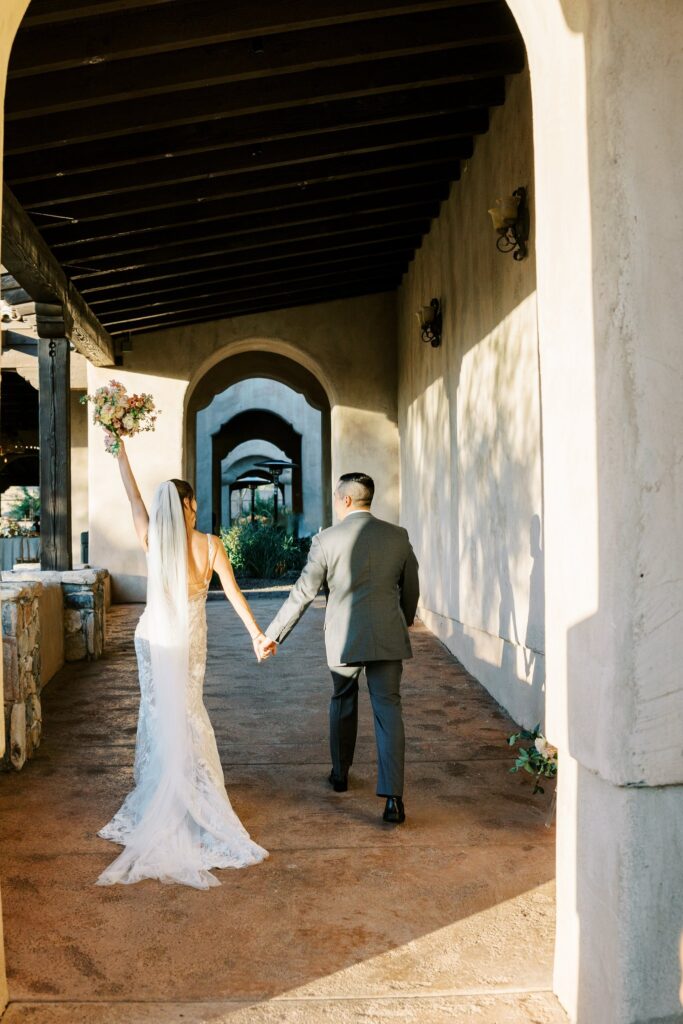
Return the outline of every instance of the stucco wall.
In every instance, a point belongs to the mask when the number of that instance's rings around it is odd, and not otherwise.
[[[543,587],[541,430],[533,236],[528,259],[519,263],[495,250],[496,239],[487,210],[497,198],[523,184],[529,191],[533,219],[533,158],[531,104],[528,74],[510,79],[505,106],[493,110],[489,134],[477,139],[475,151],[405,277],[399,295],[399,420],[401,444],[401,519],[410,532],[420,563],[421,589],[420,616],[518,721],[531,726],[544,717],[544,600]],[[415,311],[435,296],[441,298],[444,315],[443,342],[438,350],[421,342]]]
[[[322,493],[321,434],[321,413],[310,405],[302,395],[276,380],[244,380],[216,396],[208,406],[197,414],[197,438],[196,489],[198,504],[198,523],[200,529],[209,531],[211,526],[211,491],[212,469],[211,435],[219,430],[221,426],[242,411],[264,409],[281,417],[301,435],[301,463],[304,513],[300,531],[304,535],[316,532],[323,520]]]
[[[4,120],[3,116],[7,66],[14,37],[24,13],[27,9],[29,0],[4,0],[0,7],[0,146],[3,146],[4,130]],[[4,945],[2,921],[2,907],[0,902],[0,1014],[4,1010],[8,997],[6,978]],[[0,757],[4,754],[5,737],[4,718],[4,708],[1,708],[0,717]],[[0,189],[2,186],[2,164],[0,160]],[[1,681],[2,666],[0,666],[0,685]]]
[[[144,498],[149,502],[157,484],[166,478],[183,475],[190,433],[185,415],[191,390],[233,355],[254,350],[286,357],[310,371],[325,389],[331,408],[331,480],[346,471],[362,469],[372,474],[377,482],[376,513],[395,522],[398,518],[398,443],[396,391],[395,296],[384,294],[172,329],[135,339],[132,353],[126,353],[124,367],[115,370],[88,367],[88,387],[91,391],[115,376],[131,391],[152,391],[162,412],[155,433],[144,434],[130,441],[129,454]],[[90,562],[110,569],[114,600],[144,600],[145,587],[144,557],[137,545],[115,460],[104,452],[101,430],[89,425],[89,460]]]

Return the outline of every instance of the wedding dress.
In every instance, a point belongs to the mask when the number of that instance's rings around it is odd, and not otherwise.
[[[184,588],[185,601],[177,601],[176,615],[159,596],[160,588],[152,567],[152,543],[154,508],[150,516],[148,603],[134,634],[141,693],[134,771],[135,786],[111,821],[97,834],[125,847],[124,852],[98,877],[97,885],[128,884],[147,878],[205,888],[221,884],[210,872],[210,868],[239,868],[258,863],[268,856],[268,852],[252,840],[232,808],[227,794],[215,736],[202,698],[207,652],[206,599],[213,566],[213,546],[209,537],[207,572],[202,582],[188,590],[186,534],[185,549],[170,555],[186,562],[174,582]]]

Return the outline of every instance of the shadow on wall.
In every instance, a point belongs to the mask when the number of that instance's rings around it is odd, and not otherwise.
[[[423,583],[420,616],[516,720],[531,726],[544,717],[544,604],[542,475],[534,220],[534,172],[530,81],[526,72],[509,80],[506,104],[492,112],[489,133],[477,139],[475,151],[423,243],[400,291],[401,354],[399,365],[399,418],[402,442],[402,520],[415,540]],[[521,184],[527,186],[531,211],[530,257],[519,263],[497,252],[488,209],[496,197],[510,193]],[[444,323],[442,348],[432,349],[421,344],[414,325],[414,310],[435,294],[443,299]],[[427,526],[421,509],[429,509]],[[419,494],[419,504],[409,498]]]

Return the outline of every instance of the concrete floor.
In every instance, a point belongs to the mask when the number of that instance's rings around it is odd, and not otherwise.
[[[359,744],[349,793],[336,795],[329,789],[326,721],[329,686],[322,639],[322,607],[313,607],[275,659],[257,666],[246,634],[224,601],[208,605],[210,640],[206,700],[217,734],[231,800],[254,838],[272,852],[268,862],[246,870],[216,872],[223,886],[205,891],[145,882],[132,887],[98,888],[93,881],[119,849],[95,837],[97,829],[111,816],[130,786],[138,692],[131,634],[142,607],[116,607],[110,615],[108,653],[102,661],[69,666],[44,691],[44,740],[36,758],[21,773],[0,776],[0,866],[11,1002],[2,1024],[282,1024],[406,1022],[425,1024],[552,1024],[566,1020],[550,992],[554,914],[553,897],[554,835],[544,827],[545,798],[532,797],[528,778],[509,774],[510,752],[504,743],[514,724],[424,628],[414,630],[415,660],[407,664],[403,690],[408,742],[406,824],[398,828],[381,824],[382,803],[374,796],[374,744],[367,692],[362,693]],[[254,605],[261,624],[266,626],[280,599],[262,596]]]

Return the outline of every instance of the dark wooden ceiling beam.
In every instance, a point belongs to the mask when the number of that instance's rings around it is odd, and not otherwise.
[[[6,152],[11,154],[38,150],[67,143],[125,136],[138,132],[220,118],[336,100],[427,85],[503,76],[520,71],[524,65],[524,47],[520,42],[475,46],[431,54],[428,60],[419,55],[292,74],[282,77],[277,88],[265,89],[261,80],[251,80],[204,88],[199,94],[201,103],[193,90],[174,94],[173,102],[162,96],[86,109],[75,116],[69,111],[42,118],[27,118],[18,123],[8,111],[6,122]]]
[[[140,189],[126,193],[76,201],[68,205],[50,205],[49,212],[68,214],[78,220],[118,218],[151,211],[193,205],[198,212],[203,204],[214,199],[252,195],[283,190],[302,191],[319,182],[367,177],[377,179],[393,169],[441,165],[444,179],[454,180],[458,177],[460,160],[472,154],[471,144],[462,139],[435,143],[427,147],[407,147],[367,154],[355,154],[337,159],[313,161],[305,165],[288,166],[210,178],[202,181]],[[31,204],[28,208],[32,213],[36,205]]]
[[[292,245],[299,246],[303,244],[319,245],[324,243],[346,245],[396,232],[422,236],[429,230],[430,220],[423,217],[409,220],[398,213],[391,212],[385,217],[376,216],[357,225],[338,225],[329,229],[316,230],[315,226],[306,225],[298,229],[288,228],[281,232],[275,232],[269,237],[259,237],[257,241],[248,236],[241,238],[221,240],[220,244],[199,243],[195,246],[186,245],[167,250],[163,248],[140,256],[137,261],[122,265],[121,260],[103,261],[95,268],[68,265],[72,281],[82,281],[110,274],[124,274],[141,271],[151,267],[164,267],[189,262],[222,259],[231,255],[242,254],[246,259],[265,250],[270,255],[277,255],[280,250],[288,251]]]
[[[314,245],[307,243],[292,244],[275,255],[265,252],[254,252],[246,256],[239,254],[194,261],[182,268],[182,278],[195,277],[234,270],[261,272],[292,264],[299,260],[319,260],[340,259],[347,255],[363,257],[372,253],[383,254],[393,247],[397,251],[414,250],[421,245],[422,236],[408,231],[399,226],[397,230],[385,229],[380,236],[369,240],[356,240],[346,243],[327,239]],[[152,271],[146,268],[132,271],[97,275],[83,281],[80,291],[90,301],[109,293],[129,287],[178,279],[178,269],[174,268]]]
[[[178,0],[88,0],[87,5],[81,0],[32,0],[21,24],[22,31],[46,25],[52,25],[65,22],[71,24],[74,20],[95,17],[99,18],[112,13],[119,14],[141,8],[159,7],[164,4],[175,4]]]
[[[407,247],[398,249],[392,239],[384,246],[375,246],[340,254],[332,250],[328,253],[305,253],[276,263],[275,267],[267,266],[261,269],[257,266],[234,266],[202,271],[199,282],[189,282],[191,288],[197,289],[218,287],[222,288],[229,284],[260,287],[286,276],[300,275],[306,279],[319,273],[326,275],[346,270],[351,265],[364,269],[375,266],[392,265],[408,266],[413,256],[413,250]],[[127,302],[134,304],[140,301],[178,294],[178,274],[174,273],[157,280],[105,289],[100,294],[95,290],[88,294],[89,303],[93,310],[122,309]],[[182,276],[183,284],[187,275],[186,269]]]
[[[14,185],[95,171],[100,172],[115,167],[125,175],[139,164],[221,150],[226,153],[232,148],[257,145],[315,134],[334,133],[345,128],[373,126],[441,115],[451,116],[458,134],[479,134],[488,130],[488,108],[503,104],[505,96],[504,78],[490,78],[480,80],[376,94],[333,102],[325,102],[223,120],[206,121],[177,127],[170,133],[164,129],[130,136],[123,149],[118,139],[107,139],[80,144],[57,146],[41,152],[39,160],[32,153],[6,156],[5,173]]]
[[[199,308],[189,317],[184,317],[185,310],[174,312],[170,311],[153,316],[146,320],[134,319],[112,326],[111,331],[112,336],[130,333],[134,334],[146,330],[158,330],[166,326],[176,326],[180,323],[194,323],[220,320],[248,314],[330,302],[337,300],[395,290],[399,282],[391,278],[387,280],[368,281],[333,288],[329,286],[319,289],[307,289],[303,291],[270,296],[249,303],[212,306]]]
[[[295,211],[296,215],[274,217],[268,216],[235,218],[204,225],[204,231],[191,225],[146,238],[143,245],[119,248],[110,241],[97,246],[77,248],[73,246],[59,252],[62,265],[67,267],[74,263],[96,268],[99,262],[114,259],[120,262],[129,262],[146,253],[167,252],[172,248],[181,251],[182,246],[214,245],[222,239],[236,238],[257,240],[274,238],[274,232],[282,233],[289,229],[300,230],[326,224],[342,223],[349,226],[379,217],[431,220],[438,215],[440,205],[438,201],[425,202],[413,193],[403,201],[383,204],[367,203],[361,206],[339,203],[335,212],[316,209]]]
[[[179,277],[165,287],[155,289],[153,285],[142,285],[136,293],[126,289],[124,295],[114,295],[107,298],[91,300],[91,305],[99,317],[127,310],[134,311],[147,305],[169,302],[180,296],[204,296],[232,291],[239,293],[258,292],[266,294],[271,286],[294,280],[311,281],[315,279],[338,279],[352,272],[362,275],[377,268],[384,268],[389,272],[404,273],[412,257],[412,252],[389,249],[386,253],[368,257],[351,255],[343,259],[317,260],[313,261],[295,260],[276,271],[272,270],[257,272],[250,268],[235,268],[230,273],[203,274],[199,282]]]
[[[147,233],[191,225],[206,225],[218,220],[250,214],[256,215],[269,213],[275,215],[281,211],[296,211],[309,206],[337,200],[362,201],[371,196],[391,198],[392,193],[411,188],[421,189],[426,199],[443,198],[448,194],[449,178],[456,179],[448,164],[424,165],[388,170],[381,175],[309,183],[305,188],[292,188],[289,184],[284,188],[242,196],[217,197],[200,204],[189,204],[184,207],[137,212],[131,216],[99,220],[96,216],[74,223],[62,221],[39,221],[42,232],[56,251],[59,243],[80,243],[111,239],[116,245],[126,238],[138,238]]]
[[[469,159],[473,150],[472,136],[461,133],[449,114],[402,123],[342,130],[335,133],[307,136],[261,146],[220,151],[143,164],[124,174],[119,169],[58,178],[17,187],[17,193],[26,209],[37,208],[44,210],[66,204],[74,208],[82,201],[131,193],[138,189],[163,187],[197,183],[200,189],[207,178],[215,180],[246,172],[250,175],[285,167],[296,167],[299,175],[305,179],[308,175],[307,168],[322,160],[330,161],[360,154],[380,153],[386,163],[386,152],[425,147],[460,140],[454,149],[458,159]]]
[[[481,3],[487,0],[340,0],[312,4],[307,0],[260,0],[259,4],[250,0],[211,0],[176,2],[159,9],[156,4],[143,5],[126,0],[121,3],[66,3],[50,0],[53,18],[43,4],[42,23],[34,11],[33,1],[13,48],[10,75],[14,77],[33,75],[105,61],[118,61],[135,57],[206,46],[217,43],[348,24],[390,16],[404,16],[421,12]],[[80,13],[81,19],[77,32],[73,32],[72,19]],[[47,32],[41,25],[52,25]]]
[[[421,210],[426,218],[437,216],[440,203],[448,194],[448,184],[439,188],[417,189],[413,187],[384,194],[373,194],[357,197],[352,196],[326,203],[312,203],[285,210],[256,214],[248,213],[198,224],[189,222],[181,226],[170,225],[158,231],[145,233],[141,235],[53,245],[53,251],[66,266],[71,262],[92,263],[103,257],[130,257],[136,254],[168,246],[209,240],[236,234],[256,234],[286,227],[333,222],[348,218],[352,219],[392,210],[396,211]]]
[[[390,208],[327,220],[315,220],[296,225],[275,226],[260,232],[237,232],[182,242],[174,245],[163,245],[130,254],[108,254],[85,261],[63,261],[63,267],[70,271],[73,266],[78,267],[87,266],[97,272],[121,269],[134,269],[147,266],[155,266],[203,257],[208,255],[275,247],[286,242],[302,239],[316,239],[354,232],[364,232],[379,229],[388,224],[428,225],[439,209],[421,203],[414,206]],[[81,273],[75,273],[74,280],[82,277]]]
[[[393,282],[389,282],[383,288],[371,287],[353,287],[329,294],[302,296],[296,296],[287,302],[283,299],[271,303],[267,301],[238,307],[233,306],[204,315],[199,311],[191,316],[172,318],[159,323],[153,323],[143,326],[134,324],[112,329],[112,336],[124,334],[134,336],[157,332],[166,329],[224,320],[249,315],[338,301],[375,294],[381,291],[395,291],[397,285]]]
[[[221,289],[178,292],[173,296],[144,303],[101,311],[100,316],[108,327],[137,318],[148,319],[161,312],[176,312],[183,307],[190,308],[224,305],[229,301],[238,302],[255,301],[259,298],[332,287],[376,279],[398,281],[407,267],[393,263],[364,269],[350,267],[343,271],[309,276],[303,275],[286,276],[270,281],[265,290],[262,284],[238,285]]]
[[[145,55],[134,60],[100,63],[48,74],[43,70],[39,76],[8,79],[5,108],[12,119],[36,117],[164,95],[253,79],[271,79],[277,76],[420,54],[428,62],[435,52],[515,40],[519,33],[508,6],[501,0],[494,0],[490,4],[417,13],[409,18],[390,18],[349,24],[331,33],[327,27],[269,36],[262,44],[264,52],[256,55],[249,41],[241,40],[202,48],[200,59],[195,60],[184,52]],[[201,94],[196,101],[201,106]]]
[[[67,278],[63,270],[9,188],[5,184],[2,199],[2,257],[5,268],[28,294],[34,302],[53,305],[63,316],[68,336],[78,350],[96,365],[109,366],[114,363],[112,339],[74,286]]]

